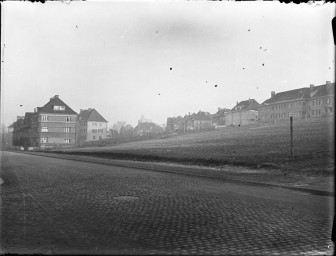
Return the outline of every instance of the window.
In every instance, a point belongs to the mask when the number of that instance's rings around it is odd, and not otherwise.
[[[41,118],[42,121],[48,121],[48,116],[46,115],[42,115]]]
[[[70,122],[71,118],[70,120],[70,116],[66,116],[65,119],[66,122]]]
[[[102,123],[99,123],[99,126],[102,126]]]
[[[47,143],[48,142],[48,138],[46,137],[42,137],[41,139],[41,143]]]
[[[70,139],[64,139],[64,140],[66,144],[70,144]]]
[[[315,101],[312,101],[312,106],[315,106]]]
[[[92,129],[93,134],[94,133],[97,133],[97,129]]]
[[[326,100],[325,98],[325,103],[330,103],[330,99],[328,97]]]
[[[314,115],[315,114],[315,110],[312,110],[312,115]]]
[[[93,140],[95,140],[95,136],[93,136]]]
[[[65,127],[64,130],[64,132],[69,133],[71,132],[71,128],[69,127]]]
[[[99,140],[103,139],[101,138],[103,137],[99,136]]]
[[[48,132],[48,127],[42,127],[41,130],[43,132]]]
[[[53,110],[56,110],[65,111],[65,106],[53,106]]]

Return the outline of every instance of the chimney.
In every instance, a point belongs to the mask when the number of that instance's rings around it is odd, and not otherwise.
[[[314,84],[310,84],[310,85],[311,90],[314,86]]]
[[[326,81],[326,84],[330,84],[331,82],[330,81]]]
[[[80,115],[83,111],[83,109],[80,109]]]
[[[59,95],[55,95],[54,97],[50,98],[50,100],[57,99],[59,98]]]
[[[237,100],[236,105],[238,105],[238,101]]]
[[[36,113],[37,112],[37,108],[34,108],[34,113]]]
[[[271,97],[272,99],[275,95],[275,91],[271,91]]]

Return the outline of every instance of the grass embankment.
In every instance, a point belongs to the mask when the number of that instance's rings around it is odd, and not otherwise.
[[[285,123],[277,125],[256,125],[236,127],[228,127],[215,131],[177,136],[171,138],[137,142],[127,143],[115,146],[74,149],[66,150],[66,153],[85,155],[110,158],[152,161],[160,161],[199,165],[212,166],[235,165],[256,168],[276,168],[287,171],[295,170],[296,173],[305,172],[311,172],[329,175],[332,173],[334,164],[334,119],[320,119],[305,121],[294,121],[294,128],[293,145],[294,159],[290,159],[290,135],[289,123]]]

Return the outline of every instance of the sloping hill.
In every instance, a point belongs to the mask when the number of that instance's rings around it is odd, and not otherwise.
[[[299,120],[295,120],[294,125],[294,159],[290,159],[290,134],[289,123],[285,123],[277,125],[260,125],[233,127],[227,127],[215,131],[177,136],[171,138],[137,142],[127,143],[115,146],[91,148],[71,149],[67,150],[67,153],[85,154],[111,158],[131,159],[142,160],[175,162],[180,163],[205,165],[210,166],[218,166],[227,164],[248,166],[255,167],[267,167],[298,171],[324,171],[328,169],[330,171],[334,164],[334,119],[321,118],[307,121]]]

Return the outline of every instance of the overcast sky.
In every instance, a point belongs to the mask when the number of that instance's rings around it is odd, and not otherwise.
[[[308,86],[324,84],[327,80],[334,82],[334,49],[331,23],[334,13],[335,4],[325,4],[320,6],[287,4],[275,2],[102,2],[97,1],[64,3],[60,2],[35,3],[15,2],[3,2],[1,47],[2,61],[2,121],[9,126],[17,117],[47,103],[52,96],[57,95],[77,113],[81,109],[94,108],[109,121],[109,126],[121,119],[134,126],[142,115],[159,124],[165,123],[167,118],[201,110],[215,113],[218,107],[233,108],[237,101],[255,98],[260,104],[270,97],[271,91],[279,92]]]

